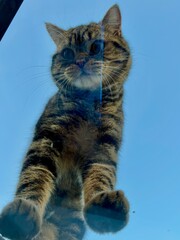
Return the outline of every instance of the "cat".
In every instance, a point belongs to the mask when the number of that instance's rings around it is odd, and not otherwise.
[[[129,204],[122,190],[114,190],[116,178],[117,154],[122,141],[123,123],[123,86],[131,68],[131,56],[129,47],[122,35],[121,26],[121,15],[118,5],[114,5],[109,9],[100,23],[92,23],[64,30],[50,23],[46,23],[47,30],[58,49],[53,56],[51,70],[53,79],[58,89],[57,93],[50,99],[36,125],[33,140],[28,150],[24,160],[14,200],[5,207],[0,216],[0,233],[4,236],[16,240],[28,240],[32,239],[39,240],[82,240],[85,233],[86,223],[97,233],[116,232],[126,226],[129,218]]]

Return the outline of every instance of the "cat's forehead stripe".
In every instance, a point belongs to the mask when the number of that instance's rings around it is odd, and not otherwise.
[[[80,45],[86,40],[90,40],[88,39],[88,35],[87,32],[88,34],[88,29],[79,29],[75,31],[73,31],[70,35],[69,40],[69,44],[72,45]]]
[[[93,31],[93,29],[92,29],[88,26],[83,26],[77,29],[73,29],[70,33],[69,40],[69,44],[72,45],[80,45],[85,41],[91,40],[92,39],[96,37],[97,35],[97,31]]]

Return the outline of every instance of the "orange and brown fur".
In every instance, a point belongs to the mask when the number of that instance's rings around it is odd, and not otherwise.
[[[100,23],[93,23],[76,27],[65,31],[51,24],[47,24],[47,30],[57,46],[57,51],[53,57],[51,70],[53,78],[59,90],[49,101],[36,126],[32,143],[25,158],[19,180],[14,201],[5,207],[0,216],[0,233],[11,239],[22,240],[29,239],[44,240],[79,240],[83,238],[85,231],[85,220],[90,227],[100,233],[120,231],[127,223],[129,207],[128,203],[122,191],[114,189],[116,178],[117,154],[122,140],[123,118],[123,84],[128,75],[131,63],[130,50],[121,33],[121,17],[118,5],[113,5]]]

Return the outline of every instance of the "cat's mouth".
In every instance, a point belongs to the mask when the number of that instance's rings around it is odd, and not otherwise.
[[[79,67],[78,71],[79,69],[79,75],[82,76],[86,76],[93,75],[93,72],[91,68],[87,67],[86,66],[86,65],[82,68]]]
[[[68,81],[73,85],[79,88],[84,89],[94,89],[99,86],[99,85],[102,80],[102,75],[100,74],[99,73],[98,69],[88,63],[83,66],[72,65],[68,68],[67,68],[65,72],[65,77],[70,80]]]
[[[96,74],[95,74],[91,71],[81,70],[80,74],[79,75],[80,78],[84,78],[88,77],[88,78],[92,76],[96,76]]]
[[[92,73],[85,71],[81,71],[78,78],[74,79],[73,84],[74,85],[79,88],[88,89],[94,89],[98,87],[100,83],[101,79],[100,80],[100,76],[98,76],[98,75],[91,72]]]

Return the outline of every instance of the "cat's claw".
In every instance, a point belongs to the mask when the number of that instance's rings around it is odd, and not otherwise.
[[[36,235],[37,235],[40,230],[41,224],[41,220],[37,207],[28,200],[22,199],[16,199],[11,203],[6,206],[0,216],[0,232],[3,236],[8,238],[12,240],[30,240]]]
[[[128,221],[129,217],[129,204],[122,191],[113,191],[109,192],[103,192],[94,197],[85,207],[84,212],[85,218],[88,225],[95,231],[101,233],[112,232],[116,232],[120,230],[124,227],[125,227]]]

